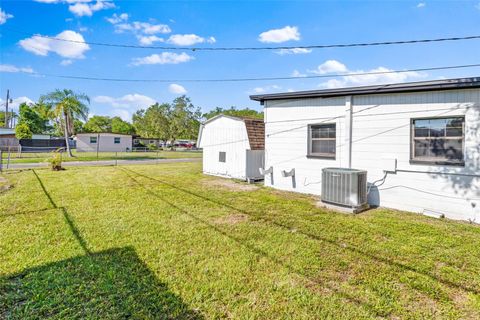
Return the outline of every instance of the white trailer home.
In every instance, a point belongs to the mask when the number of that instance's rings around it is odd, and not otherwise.
[[[77,152],[124,152],[132,150],[132,136],[128,135],[112,133],[80,133],[76,135],[76,146]]]
[[[259,95],[252,95],[251,99],[258,101],[264,106],[266,136],[265,141],[265,168],[272,168],[274,173],[265,176],[265,185],[280,189],[318,195],[322,192],[321,187],[322,169],[329,167],[353,168],[367,171],[369,204],[374,205],[480,223],[480,77],[397,84]]]
[[[264,158],[264,124],[262,120],[247,118],[241,118],[224,115],[218,115],[208,120],[200,127],[197,146],[203,149],[203,172],[207,174],[245,180],[254,180],[263,179],[263,176],[259,173],[259,168],[263,168]]]

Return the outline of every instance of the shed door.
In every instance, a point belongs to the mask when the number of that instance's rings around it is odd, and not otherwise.
[[[224,151],[219,151],[217,156],[218,164],[218,168],[219,174],[221,174],[225,175],[228,173],[227,166],[227,153]]]

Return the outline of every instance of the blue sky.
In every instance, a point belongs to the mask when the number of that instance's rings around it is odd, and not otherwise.
[[[191,52],[190,46],[234,47],[287,46],[380,41],[480,35],[480,1],[310,1],[306,2],[270,1],[108,1],[66,0],[11,1],[5,0],[1,3],[0,22],[0,94],[4,103],[7,87],[15,101],[14,106],[25,100],[35,101],[42,94],[58,88],[70,88],[91,96],[90,114],[117,115],[129,120],[134,111],[155,101],[166,102],[185,92],[204,112],[216,107],[248,107],[260,110],[258,103],[249,100],[249,94],[346,86],[480,75],[480,68],[362,77],[343,77],[332,79],[302,79],[302,75],[329,74],[361,71],[405,69],[479,63],[480,40],[429,44],[357,48],[316,49],[309,52],[250,51],[240,52]],[[235,78],[253,77],[298,76],[296,80],[229,83],[127,83],[87,81],[36,76],[27,72],[64,75],[138,79]],[[33,38],[33,34],[61,37],[78,41],[185,47],[182,51],[114,48]]]

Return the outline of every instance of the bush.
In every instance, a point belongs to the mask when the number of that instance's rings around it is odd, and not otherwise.
[[[62,161],[62,155],[60,151],[57,151],[53,153],[52,158],[49,159],[50,165],[51,165],[51,169],[55,171],[63,170],[62,165],[61,167]]]
[[[15,135],[18,140],[23,139],[31,139],[32,137],[32,133],[28,125],[24,123],[20,123],[22,124],[18,124],[15,129]]]
[[[156,145],[154,144],[148,144],[148,146],[147,146],[149,150],[157,150],[158,149]]]

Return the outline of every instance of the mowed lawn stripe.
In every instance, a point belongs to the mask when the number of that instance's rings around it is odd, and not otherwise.
[[[177,164],[166,165],[67,169],[63,172],[36,171],[55,205],[65,209],[77,233],[77,240],[60,210],[45,211],[47,201],[39,196],[38,184],[30,171],[6,175],[15,184],[14,189],[0,195],[0,233],[9,248],[13,243],[19,251],[2,252],[0,282],[11,285],[15,275],[30,272],[31,268],[75,260],[74,268],[81,268],[89,276],[98,269],[112,275],[132,273],[131,282],[128,277],[122,280],[125,295],[135,297],[138,302],[114,304],[115,286],[109,277],[77,300],[63,303],[26,299],[26,304],[12,293],[9,305],[0,298],[0,314],[11,311],[13,316],[25,315],[25,304],[32,312],[32,319],[43,309],[55,313],[63,307],[78,313],[82,299],[95,299],[91,311],[103,316],[134,314],[152,317],[159,310],[165,310],[165,316],[179,315],[210,318],[377,318],[476,318],[480,309],[479,290],[480,253],[477,245],[480,238],[478,227],[460,223],[434,220],[416,215],[382,209],[374,210],[358,216],[349,216],[316,208],[312,197],[277,191],[261,187],[247,192],[240,183],[229,187],[220,179],[201,175],[199,164]],[[34,276],[18,284],[17,289],[34,288],[36,293],[46,289],[39,285],[47,278]],[[24,201],[32,203],[31,197],[38,199],[37,212],[15,215]],[[143,279],[155,279],[168,290],[143,285]],[[155,295],[157,289],[177,303],[147,298]],[[127,256],[134,266],[118,266],[119,256]],[[78,236],[83,240],[90,253],[79,251]],[[93,269],[86,268],[85,261],[103,265]],[[34,234],[41,235],[50,241],[38,241]],[[59,286],[58,293],[72,290]],[[57,277],[60,269],[54,268]],[[9,221],[7,228],[2,221]],[[139,275],[134,270],[142,270]]]

